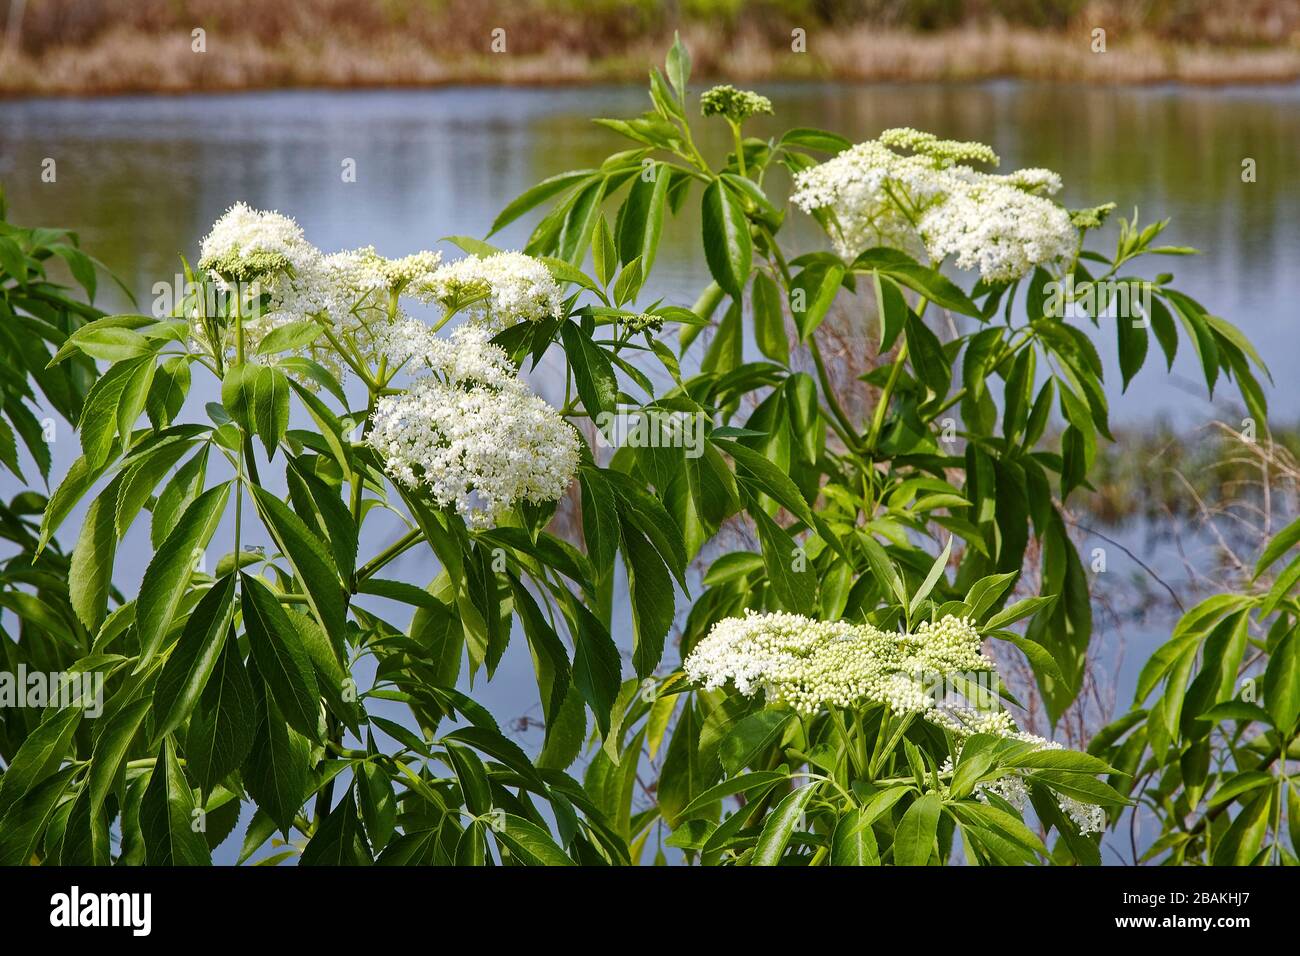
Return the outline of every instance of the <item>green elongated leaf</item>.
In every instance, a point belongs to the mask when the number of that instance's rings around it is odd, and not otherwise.
[[[793,714],[788,711],[764,709],[744,717],[732,725],[722,740],[719,750],[719,757],[725,770],[734,777],[780,739]]]
[[[28,864],[35,853],[52,815],[78,768],[68,767],[46,778],[0,815],[0,866],[19,866]]]
[[[784,309],[777,284],[764,272],[760,271],[755,274],[752,292],[756,343],[764,355],[784,365],[789,363],[789,342],[786,331]]]
[[[488,234],[490,236],[548,199],[593,177],[597,171],[588,169],[564,172],[545,179],[530,188],[510,202],[496,217]]]
[[[109,866],[111,850],[107,817],[98,808],[92,809],[88,788],[83,786],[78,793],[69,812],[59,849],[59,866]]]
[[[371,862],[369,851],[365,846],[352,789],[348,788],[342,799],[328,814],[304,849],[299,862],[300,866],[350,866],[365,865]]]
[[[973,317],[979,317],[981,313],[979,309],[961,289],[936,270],[922,265],[903,252],[885,247],[880,247],[864,251],[852,264],[853,271],[862,272],[877,270],[920,293],[939,306]]]
[[[686,556],[685,544],[676,521],[670,516],[663,503],[636,481],[618,471],[607,470],[600,472],[616,494],[620,518],[630,522],[650,540],[683,591],[690,593],[685,575]]]
[[[1257,771],[1247,771],[1232,775],[1218,788],[1207,802],[1207,808],[1211,808],[1228,802],[1246,793],[1250,793],[1262,787],[1271,787],[1275,782],[1273,775],[1265,772]]]
[[[611,711],[621,683],[622,662],[617,647],[605,627],[578,601],[569,602],[574,644],[573,677],[574,685],[590,707],[603,738],[610,731]]]
[[[1300,542],[1300,518],[1297,518],[1271,538],[1258,560],[1255,567],[1254,576],[1256,580],[1263,572]]]
[[[997,613],[985,623],[984,628],[988,630],[999,629],[1036,613],[1042,609],[1053,605],[1057,599],[1056,595],[1029,598],[1012,605]]]
[[[392,785],[385,771],[374,763],[366,762],[357,766],[357,795],[363,823],[370,843],[376,851],[382,850],[388,843],[395,832],[397,813],[397,801]]]
[[[817,581],[804,550],[794,542],[793,538],[759,507],[751,506],[749,512],[756,525],[769,581],[780,603],[790,611],[801,614],[812,614],[816,604]]]
[[[83,453],[90,470],[100,469],[108,462],[114,439],[118,433],[120,414],[128,410],[133,397],[138,390],[138,378],[151,374],[154,359],[150,356],[116,363],[93,385],[87,395],[78,427]]]
[[[601,214],[601,206],[607,181],[602,175],[578,190],[562,221],[557,239],[559,257],[576,266],[580,265],[585,257],[598,218]]]
[[[211,865],[211,855],[202,832],[194,829],[196,807],[192,790],[182,770],[169,737],[164,741],[140,806],[140,828],[145,844],[149,866],[182,866]]]
[[[302,806],[308,788],[311,746],[309,740],[291,728],[270,696],[259,674],[253,682],[256,720],[252,745],[242,767],[241,778],[253,800],[283,834],[287,835],[292,828],[295,815]]]
[[[904,324],[904,331],[910,359],[919,379],[937,397],[946,395],[951,385],[952,371],[939,339],[914,313],[909,313]]]
[[[1029,661],[1037,677],[1048,679],[1062,685],[1066,683],[1064,674],[1060,666],[1047,648],[1035,641],[1009,631],[1001,630],[994,632],[986,632],[988,636],[1007,641],[1017,647]]]
[[[68,579],[68,588],[70,601],[78,617],[90,633],[97,631],[106,614],[117,541],[115,516],[122,483],[120,476],[109,484],[92,503],[86,514],[78,540],[71,557]]]
[[[150,541],[155,549],[160,547],[179,522],[183,513],[202,491],[206,480],[207,463],[210,452],[209,446],[203,446],[193,457],[180,466],[158,496],[154,505],[150,531]]]
[[[618,385],[616,376],[608,357],[575,322],[566,322],[561,325],[562,341],[574,375],[576,388],[589,416],[594,419],[600,413],[613,413],[617,408]]]
[[[983,577],[974,583],[967,592],[964,601],[971,609],[971,616],[978,622],[993,607],[1011,585],[1018,575],[1017,571]]]
[[[285,351],[305,349],[320,339],[324,331],[321,325],[313,319],[303,319],[275,327],[258,342],[256,355],[276,355]]]
[[[152,355],[154,350],[146,337],[128,328],[120,327],[85,329],[71,339],[81,351],[92,358],[112,363]]]
[[[905,812],[896,829],[894,843],[894,864],[902,866],[925,866],[933,854],[938,822],[942,806],[942,800],[937,793],[928,793],[914,801]]]
[[[337,648],[342,646],[346,606],[337,568],[324,544],[283,501],[260,487],[254,486],[253,493],[260,514],[305,588],[309,605],[326,629]]]
[[[691,69],[691,60],[688,50],[682,43],[679,36],[675,33],[674,43],[666,57],[665,70],[667,76],[682,103],[685,101]]]
[[[792,310],[799,333],[801,342],[807,342],[826,317],[837,296],[846,271],[841,265],[836,264],[827,269],[820,277],[806,308],[802,310]]]
[[[150,498],[161,480],[193,446],[193,442],[186,440],[169,441],[144,454],[142,458],[123,472],[121,487],[115,510],[115,526],[117,537],[121,539]]]
[[[768,816],[756,844],[750,865],[759,866],[775,866],[779,864],[789,842],[820,782],[815,780],[800,787],[785,796]]]
[[[252,362],[246,362],[228,370],[222,385],[222,402],[234,421],[246,431],[256,434],[261,440],[269,458],[273,458],[275,450],[288,427],[289,411],[289,379],[276,368]]]
[[[1027,853],[1032,855],[1026,862],[1032,860],[1032,856],[1048,857],[1048,850],[1039,838],[1020,819],[996,807],[977,802],[964,802],[953,806],[954,811],[966,826],[972,825],[991,831],[1001,838],[1007,840]]]
[[[491,830],[499,845],[504,846],[517,861],[528,866],[571,866],[575,864],[545,830],[528,820],[513,814],[506,813],[501,828]]]
[[[86,783],[90,813],[98,812],[118,778],[119,770],[146,715],[151,711],[154,702],[148,697],[141,697],[122,706],[111,716],[95,741]]]
[[[644,535],[628,522],[622,522],[623,551],[628,578],[629,595],[632,607],[634,649],[633,662],[638,677],[644,678],[653,673],[663,655],[665,637],[674,620],[675,596],[672,580],[662,559]]]
[[[1123,383],[1123,390],[1126,390],[1132,379],[1141,368],[1145,360],[1148,349],[1149,338],[1145,325],[1141,320],[1121,316],[1116,320],[1119,360]]]
[[[751,483],[810,527],[816,527],[814,515],[793,481],[768,458],[748,447],[730,439],[713,439],[714,444],[733,458],[741,474],[742,479]]]
[[[769,788],[789,778],[788,774],[782,771],[757,771],[732,777],[707,789],[687,805],[681,814],[686,819],[728,797],[752,793],[757,790]]]
[[[844,813],[837,823],[832,839],[830,861],[834,866],[880,866],[880,861],[877,843],[871,824],[864,808],[853,808]]]
[[[788,377],[784,387],[786,406],[795,447],[802,461],[809,466],[816,464],[820,445],[824,444],[824,430],[820,422],[816,381],[807,373],[799,372]]]
[[[898,337],[904,330],[910,311],[902,291],[896,283],[886,275],[882,275],[877,269],[872,274],[880,328],[879,352],[883,354],[892,348]]]
[[[900,605],[906,605],[907,599],[906,588],[897,568],[884,549],[869,533],[859,533],[858,539],[867,558],[872,574],[883,591],[890,594],[897,599]]]
[[[1264,696],[1266,707],[1276,726],[1286,736],[1293,729],[1300,714],[1300,628],[1294,628],[1283,637],[1270,656],[1263,682]]]
[[[67,707],[49,714],[25,740],[14,755],[0,780],[0,818],[45,778],[56,770],[65,757],[72,756],[67,751],[84,711],[77,707]]]
[[[1051,788],[1075,799],[1104,806],[1122,806],[1128,802],[1121,794],[1108,784],[1087,774],[1066,771],[1048,770],[1032,772],[1032,778],[1048,784]]]
[[[941,577],[948,563],[951,552],[953,537],[950,535],[941,554],[936,558],[926,578],[913,596],[908,609],[909,616],[915,614]]]
[[[482,817],[490,812],[493,806],[491,788],[486,769],[481,761],[473,751],[466,747],[448,743],[446,747],[448,757],[452,765],[461,789],[464,802],[467,809],[476,816]]]
[[[136,623],[141,651],[137,670],[143,669],[163,645],[174,616],[186,591],[198,557],[214,533],[224,512],[230,489],[229,481],[207,490],[189,505],[174,529],[167,536],[146,569],[136,602]]]
[[[252,656],[285,718],[296,731],[311,740],[319,740],[320,694],[310,657],[302,644],[299,634],[274,595],[258,578],[240,572],[241,609]]]
[[[470,726],[453,731],[444,738],[444,743],[449,742],[465,743],[496,759],[517,773],[531,786],[539,790],[545,790],[544,781],[521,748],[498,731],[486,727]]]
[[[455,853],[455,866],[484,866],[489,862],[487,842],[488,826],[481,821],[475,820],[469,822],[457,842]]]
[[[1090,754],[1064,749],[1039,749],[1015,758],[1007,763],[1008,766],[1076,772],[1086,774],[1108,774],[1116,772],[1106,762]]]
[[[77,458],[70,467],[67,474],[49,499],[41,520],[41,530],[36,552],[37,557],[42,552],[51,537],[74,507],[104,472],[106,465],[102,464],[93,468],[84,455]]]
[[[1220,839],[1214,851],[1213,866],[1243,866],[1251,864],[1259,852],[1268,829],[1273,795],[1273,791],[1269,788],[1253,799],[1239,812],[1226,832]]]
[[[663,224],[667,196],[671,178],[667,164],[657,163],[648,167],[635,179],[626,199],[619,211],[615,228],[619,258],[625,265],[640,257],[642,277],[650,275],[657,251]]]
[[[1191,298],[1171,290],[1165,290],[1164,294],[1186,329],[1201,361],[1208,390],[1212,396],[1219,372],[1219,350],[1203,310]]]
[[[592,257],[593,269],[601,287],[607,287],[612,279],[618,264],[618,254],[606,218],[602,215],[597,217],[592,240]]]
[[[239,658],[238,645],[233,636],[227,636],[225,645],[190,719],[185,738],[185,750],[188,772],[201,792],[211,793],[213,787],[241,764],[252,747],[256,703],[248,674]]]
[[[355,571],[358,542],[357,529],[353,517],[336,488],[332,487],[294,459],[290,459],[287,472],[294,509],[313,533],[327,542],[339,573],[346,580],[351,580]]]
[[[675,828],[688,818],[687,807],[691,808],[690,816],[695,816],[705,809],[699,800],[716,778],[716,773],[710,771],[706,757],[701,751],[702,717],[695,699],[693,695],[686,697],[666,752],[657,791],[659,811],[669,826]]]
[[[702,209],[703,241],[706,260],[712,275],[722,289],[737,301],[741,300],[752,262],[752,243],[748,222],[740,199],[719,180],[713,180],[704,191]]]
[[[582,495],[583,534],[588,556],[598,576],[604,578],[612,568],[617,550],[620,530],[615,494],[598,469],[585,467],[580,470],[579,478]]]
[[[235,579],[233,575],[226,575],[214,584],[196,606],[161,671],[154,692],[156,712],[155,741],[174,731],[189,715],[204,690],[222,652],[234,613]]]
[[[615,282],[613,292],[616,306],[621,307],[634,300],[643,285],[645,277],[642,264],[640,258],[635,258],[622,269]]]

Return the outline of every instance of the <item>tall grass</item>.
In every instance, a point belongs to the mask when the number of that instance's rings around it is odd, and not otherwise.
[[[545,83],[638,79],[676,28],[691,38],[699,73],[746,79],[816,77],[899,80],[965,79],[1010,75],[1098,82],[1284,80],[1300,75],[1300,0],[1242,0],[1229,6],[1210,0],[1085,2],[1081,0],[535,0],[300,0],[290,3],[237,0],[9,0],[0,92],[99,92],[250,88],[290,85],[423,85],[462,81]],[[1107,52],[1102,56],[1091,49],[1092,29],[1107,30]],[[791,52],[791,30],[805,30],[808,54]],[[506,55],[490,52],[493,30],[505,30]],[[206,31],[206,54],[191,50],[191,31]]]

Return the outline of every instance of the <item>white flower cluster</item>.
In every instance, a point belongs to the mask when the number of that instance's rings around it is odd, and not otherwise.
[[[691,681],[712,690],[731,682],[745,697],[763,692],[770,703],[784,703],[807,715],[825,706],[844,707],[862,704],[888,704],[895,713],[911,713],[953,732],[959,743],[976,732],[1009,738],[1043,749],[1060,749],[1061,745],[1019,730],[1009,712],[956,705],[934,694],[934,676],[996,673],[993,662],[982,654],[980,636],[969,619],[950,616],[920,625],[913,634],[883,632],[871,625],[819,621],[788,612],[758,613],[747,609],[744,617],[720,620],[686,658],[682,666]],[[997,795],[1022,812],[1028,801],[1027,783],[1019,774],[1011,773],[977,786],[976,795],[987,802],[989,794]],[[1103,830],[1106,816],[1102,808],[1057,794],[1058,804],[1084,834]],[[953,772],[951,757],[942,767],[944,774]]]
[[[876,245],[897,248],[916,256],[924,254],[936,263],[951,255],[959,269],[978,269],[986,281],[1011,281],[1038,267],[1072,256],[1078,237],[1067,210],[1045,197],[1060,189],[1060,176],[1045,169],[1026,169],[1003,176],[976,171],[967,162],[997,164],[997,156],[984,144],[942,140],[911,129],[886,130],[879,139],[860,143],[823,164],[799,173],[792,201],[805,211],[828,210],[834,214],[834,241],[839,252],[848,258]]]
[[[562,294],[558,284],[545,264],[536,259],[518,252],[501,252],[487,257],[469,256],[441,268],[420,282],[416,290],[423,299],[440,302],[445,307],[458,309],[496,332],[525,321],[540,321],[561,316]]]
[[[981,653],[980,639],[969,620],[950,616],[920,626],[914,634],[888,633],[869,625],[818,621],[796,614],[746,612],[746,617],[721,620],[693,650],[683,665],[688,677],[710,689],[732,681],[740,693],[750,696],[762,690],[769,701],[787,703],[803,713],[813,713],[823,706],[850,706],[862,702],[887,703],[896,711],[921,714],[929,719],[945,720],[943,703],[933,692],[934,677],[956,673],[991,673],[994,665]]]
[[[409,488],[426,488],[438,505],[453,506],[473,527],[490,526],[515,503],[556,500],[566,491],[578,466],[579,444],[576,431],[549,404],[531,392],[517,376],[504,351],[488,341],[487,330],[473,325],[460,326],[447,341],[420,332],[415,322],[406,324],[403,334],[393,333],[391,347],[403,349],[414,366],[428,370],[403,394],[379,399],[366,440],[384,457],[387,472]]]
[[[307,318],[321,320],[338,335],[346,336],[361,356],[381,357],[380,342],[393,338],[386,326],[407,323],[396,301],[405,293],[467,314],[470,320],[496,332],[520,321],[560,316],[562,309],[561,290],[543,262],[513,251],[482,258],[472,256],[444,265],[440,253],[424,251],[396,259],[385,258],[370,247],[325,254],[305,239],[302,229],[290,218],[237,203],[216,221],[201,246],[200,266],[222,284],[240,283],[253,301],[265,294],[267,302],[244,314],[245,343],[251,351],[275,328]],[[341,361],[330,345],[317,345],[311,349],[312,357],[341,375]]]
[[[301,229],[294,220],[278,213],[256,210],[240,201],[227,210],[213,225],[200,247],[200,266],[218,276],[249,280],[265,275],[275,270],[300,269],[319,254],[305,238]]]

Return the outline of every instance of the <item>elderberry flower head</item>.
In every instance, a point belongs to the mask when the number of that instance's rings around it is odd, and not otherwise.
[[[827,210],[833,214],[833,239],[838,251],[847,258],[874,246],[888,246],[937,263],[951,255],[959,269],[978,269],[986,281],[1012,281],[1039,267],[1073,256],[1078,233],[1066,210],[1046,197],[1060,190],[1060,177],[1046,169],[1024,169],[1005,176],[979,172],[964,163],[997,164],[998,156],[984,144],[949,141],[910,129],[886,130],[878,139],[857,144],[827,162],[799,173],[792,201],[806,211]]]
[[[237,202],[215,221],[209,233],[201,243],[199,265],[217,278],[247,282],[310,265],[320,254],[304,237],[302,230],[294,220],[277,212],[256,210],[241,202]]]
[[[813,713],[824,706],[850,706],[861,703],[888,703],[895,711],[915,713],[930,719],[941,719],[947,704],[933,693],[935,678],[956,673],[991,673],[994,665],[980,652],[981,639],[968,619],[949,616],[937,622],[921,624],[914,634],[888,633],[869,625],[818,621],[796,614],[746,612],[745,617],[720,620],[687,658],[683,666],[690,679],[711,689],[731,681],[740,693],[750,696],[762,690],[770,702],[784,702],[804,713]]]
[[[701,94],[701,111],[703,116],[721,115],[733,122],[738,123],[751,116],[758,114],[773,114],[772,103],[768,98],[751,91],[739,90],[730,85],[718,85]]]
[[[444,308],[462,310],[474,321],[497,332],[523,321],[540,321],[562,315],[562,294],[558,284],[545,264],[539,260],[518,252],[502,252],[485,257],[469,256],[442,266],[426,277],[417,280],[413,288],[419,297],[442,304]]]
[[[425,490],[439,506],[452,506],[474,527],[492,526],[509,508],[525,500],[534,503],[557,500],[567,489],[578,466],[579,442],[575,429],[518,378],[505,352],[489,342],[486,329],[472,325],[460,326],[449,339],[439,339],[413,328],[421,324],[408,320],[393,331],[387,343],[392,355],[425,372],[402,394],[379,399],[366,441],[384,457],[386,471],[407,488]]]

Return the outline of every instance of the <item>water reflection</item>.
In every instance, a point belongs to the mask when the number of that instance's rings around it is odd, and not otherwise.
[[[0,178],[8,187],[14,216],[21,221],[75,225],[89,247],[141,294],[176,271],[176,251],[193,252],[207,225],[235,198],[289,212],[324,249],[371,242],[383,253],[402,253],[455,233],[481,236],[500,206],[530,183],[564,169],[595,164],[620,144],[616,137],[587,121],[592,115],[627,115],[647,104],[641,89],[619,87],[553,91],[470,88],[429,91],[297,92],[208,97],[19,101],[0,104]],[[1066,203],[1082,206],[1113,199],[1125,211],[1139,204],[1145,218],[1173,217],[1168,241],[1200,247],[1209,254],[1196,260],[1166,260],[1186,289],[1244,328],[1267,356],[1295,351],[1288,329],[1289,269],[1300,251],[1300,193],[1294,189],[1300,130],[1296,88],[1231,90],[1098,88],[995,82],[975,85],[787,85],[768,88],[779,114],[755,124],[758,133],[774,133],[791,124],[824,126],[861,140],[888,126],[909,125],[994,144],[1007,165],[1042,165],[1063,173]],[[688,302],[706,272],[689,240],[699,225],[692,209],[671,226],[649,292]],[[1153,373],[1138,378],[1132,398],[1115,406],[1119,422],[1169,412],[1203,416],[1206,411]],[[1300,392],[1283,381],[1271,396],[1283,418],[1300,411]],[[721,124],[703,124],[702,148],[715,154],[727,147]],[[58,183],[40,183],[41,160],[49,156],[58,162]],[[522,244],[529,226],[520,222],[505,232],[502,243]],[[1258,181],[1242,183],[1242,160],[1255,160]],[[356,182],[343,182],[343,162],[356,161]],[[1104,335],[1103,352],[1113,367],[1114,344]]]

